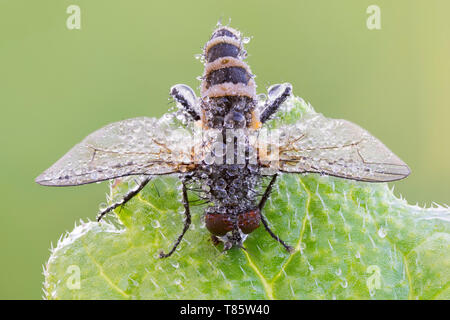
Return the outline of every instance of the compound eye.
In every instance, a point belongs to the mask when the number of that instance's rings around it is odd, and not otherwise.
[[[243,213],[238,216],[238,223],[239,227],[243,233],[248,234],[252,232],[259,227],[261,218],[260,217],[260,213],[258,209]]]
[[[205,217],[205,223],[207,228],[213,235],[220,236],[224,236],[225,234],[233,229],[233,224],[230,218],[230,216],[223,214],[206,214]]]

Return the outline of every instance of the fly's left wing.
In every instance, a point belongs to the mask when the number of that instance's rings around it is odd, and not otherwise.
[[[195,160],[193,152],[194,146],[194,140],[184,131],[174,130],[163,121],[153,118],[142,117],[122,121],[110,124],[87,136],[82,142],[78,144],[42,174],[35,179],[38,184],[49,186],[70,186],[86,184],[131,175],[157,175],[189,171],[195,167]]]
[[[315,114],[306,117],[291,125],[287,125],[280,128],[278,141],[269,143],[268,152],[259,155],[263,165],[273,170],[282,172],[301,173],[311,172],[367,182],[384,182],[398,180],[407,177],[410,173],[409,167],[381,142],[365,130],[349,121],[337,119],[329,119],[320,114]],[[260,147],[268,144],[264,141],[258,141]],[[266,161],[268,153],[271,161]]]

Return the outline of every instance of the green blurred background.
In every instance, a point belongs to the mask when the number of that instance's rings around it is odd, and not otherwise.
[[[450,1],[371,0],[333,1],[192,1],[44,0],[38,1],[0,0],[0,57],[1,153],[1,243],[0,298],[40,299],[41,295],[42,267],[49,255],[48,248],[80,218],[94,218],[107,190],[107,183],[73,188],[44,188],[34,183],[34,178],[88,134],[108,123],[137,116],[160,116],[168,109],[168,90],[172,84],[185,83],[197,89],[199,83],[196,79],[202,72],[202,65],[194,58],[210,35],[220,17],[253,39],[248,46],[248,61],[257,77],[259,92],[265,92],[268,85],[287,81],[293,84],[295,94],[312,103],[316,110],[330,117],[347,119],[357,123],[379,138],[412,168],[412,176],[395,184],[395,190],[410,202],[428,206],[434,201],[441,204],[450,204],[450,129],[450,34]],[[376,3],[381,9],[381,30],[369,31],[366,26],[366,7]],[[68,30],[66,9],[71,3],[81,7],[81,30]]]

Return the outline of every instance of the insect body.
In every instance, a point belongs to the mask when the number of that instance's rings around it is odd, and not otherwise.
[[[260,101],[256,94],[256,85],[249,67],[244,61],[246,54],[240,33],[232,28],[219,26],[204,47],[203,57],[205,64],[201,85],[201,96],[197,97],[192,89],[184,85],[176,85],[171,88],[170,93],[190,122],[194,122],[202,131],[201,139],[188,139],[165,125],[161,120],[145,117],[126,120],[111,124],[91,134],[36,179],[37,184],[51,186],[74,186],[133,175],[144,177],[139,185],[128,192],[120,202],[113,204],[99,212],[98,220],[139,193],[154,175],[178,174],[182,182],[182,191],[185,214],[184,228],[169,252],[161,252],[160,257],[168,257],[173,253],[181,241],[191,222],[188,194],[189,186],[196,185],[196,189],[208,203],[204,217],[206,226],[216,240],[223,241],[225,250],[235,246],[243,248],[244,239],[262,223],[269,234],[289,251],[293,250],[271,230],[262,212],[279,172],[298,173],[316,173],[369,182],[381,182],[401,179],[409,175],[409,167],[378,140],[356,125],[344,120],[328,119],[319,114],[304,117],[294,124],[282,126],[279,138],[276,142],[264,140],[262,133],[265,123],[274,116],[279,108],[291,94],[292,88],[289,83],[271,86],[267,100]],[[257,194],[264,176],[269,176],[270,182],[261,196]]]

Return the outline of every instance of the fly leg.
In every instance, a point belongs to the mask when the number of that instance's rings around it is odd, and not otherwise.
[[[106,208],[100,211],[97,217],[97,221],[100,221],[105,215],[119,206],[123,205],[131,199],[141,191],[147,184],[151,179],[151,178],[152,177],[148,176],[143,180],[141,181],[137,187],[131,190],[129,190],[119,202],[114,203]]]
[[[260,117],[260,122],[263,123],[269,119],[273,114],[277,112],[278,109],[291,94],[292,90],[292,84],[286,83],[284,84],[279,84],[271,86],[268,91],[268,98],[264,106],[264,109]]]
[[[171,250],[166,254],[162,250],[159,255],[160,258],[166,258],[172,255],[175,250],[180,243],[184,235],[189,228],[189,227],[191,223],[191,218],[189,205],[187,193],[187,189],[185,183],[185,181],[183,181],[182,193],[183,197],[183,203],[185,210],[185,216],[184,227],[182,232],[177,239]]]
[[[170,94],[176,102],[182,106],[185,110],[195,121],[200,120],[200,116],[196,108],[197,98],[193,90],[189,87],[183,84],[179,84],[173,86],[170,90]]]
[[[276,173],[272,178],[262,197],[260,202],[258,206],[260,214],[261,220],[267,232],[277,241],[282,245],[283,245],[286,250],[291,253],[294,251],[294,248],[288,245],[273,232],[269,227],[267,222],[262,214],[262,210],[266,202],[269,197],[272,190],[273,185],[275,182],[277,177]]]

